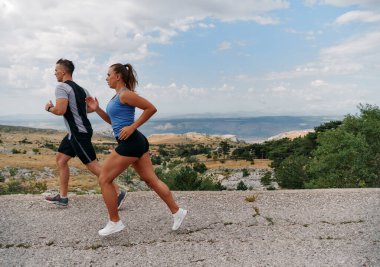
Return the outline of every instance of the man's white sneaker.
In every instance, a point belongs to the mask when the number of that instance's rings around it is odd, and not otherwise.
[[[99,235],[102,236],[106,236],[120,231],[124,229],[125,227],[121,220],[117,221],[119,222],[108,221],[107,225],[102,229],[98,231]]]
[[[187,210],[180,208],[179,209],[173,216],[174,222],[172,228],[172,230],[177,230],[181,225],[183,221],[186,216],[187,212]]]

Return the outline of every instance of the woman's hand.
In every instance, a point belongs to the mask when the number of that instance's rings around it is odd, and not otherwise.
[[[85,101],[87,105],[88,109],[88,112],[96,111],[99,107],[99,103],[96,97],[95,98],[91,96],[87,96],[89,97],[86,97]]]
[[[118,138],[121,140],[125,140],[129,138],[128,137],[137,129],[135,127],[131,126],[126,126],[124,127],[120,130]]]

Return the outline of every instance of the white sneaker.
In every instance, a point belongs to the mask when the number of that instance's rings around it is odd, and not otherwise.
[[[102,229],[98,231],[99,235],[102,236],[106,236],[120,231],[124,229],[125,227],[125,226],[120,219],[118,222],[108,221],[107,225]]]
[[[187,210],[180,208],[179,209],[173,216],[174,222],[172,228],[172,230],[177,230],[181,225],[187,213]]]

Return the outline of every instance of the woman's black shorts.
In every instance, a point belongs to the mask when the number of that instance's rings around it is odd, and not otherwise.
[[[137,130],[135,130],[133,134],[129,136],[126,140],[120,140],[116,138],[118,145],[115,149],[115,150],[119,155],[124,156],[131,157],[135,157],[139,158],[149,150],[149,143],[147,139],[142,133]]]

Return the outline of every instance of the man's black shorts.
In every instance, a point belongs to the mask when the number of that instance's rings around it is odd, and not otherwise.
[[[87,164],[91,162],[96,159],[96,154],[91,141],[92,134],[77,134],[75,135],[71,135],[71,139],[69,139],[69,135],[66,135],[62,141],[58,149],[58,153],[59,152],[72,157],[78,156],[79,158],[83,163],[83,164]]]

